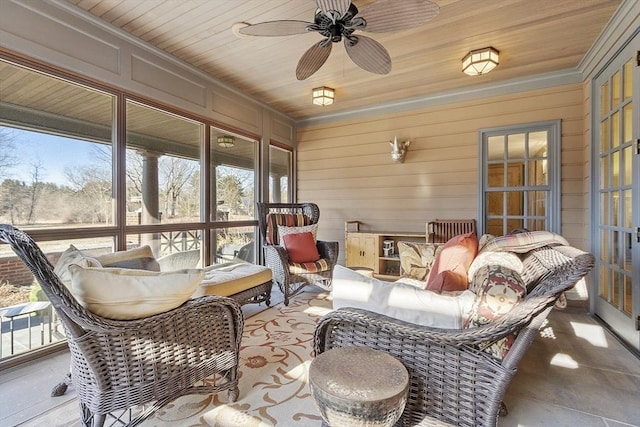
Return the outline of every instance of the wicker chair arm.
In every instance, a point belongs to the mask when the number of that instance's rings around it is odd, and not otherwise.
[[[329,260],[332,265],[335,265],[337,262],[339,254],[339,243],[336,241],[317,241],[317,247],[321,258]]]
[[[244,323],[244,319],[239,304],[230,298],[211,296],[206,296],[188,302],[173,310],[139,320],[121,321],[105,319],[102,325],[91,325],[79,338],[67,338],[72,354],[72,373],[75,384],[93,384],[99,391],[117,387],[120,383],[129,385],[146,383],[155,379],[155,372],[176,372],[189,366],[194,367],[214,357],[221,356],[227,369],[237,365]],[[103,369],[104,366],[118,366],[119,374]]]
[[[290,282],[288,279],[290,274],[288,264],[288,256],[284,247],[276,245],[264,245],[263,247],[265,259],[265,263],[267,267],[271,268],[275,282],[281,284]]]
[[[267,263],[267,265],[272,265],[272,263],[278,263],[284,266],[288,265],[288,256],[285,248],[281,246],[277,245],[264,245],[263,248],[264,248],[265,260]]]
[[[314,351],[318,354],[335,346],[356,345],[344,343],[336,344],[331,337],[337,327],[341,329],[340,335],[353,334],[350,338],[353,343],[365,341],[367,346],[375,346],[377,341],[385,341],[385,337],[400,342],[404,340],[417,341],[426,346],[432,345],[441,346],[446,345],[459,348],[474,346],[489,341],[495,341],[513,332],[506,328],[496,328],[493,324],[475,328],[461,329],[444,329],[417,325],[363,309],[351,308],[341,308],[324,316],[320,321],[316,330]],[[351,328],[353,332],[345,332]]]

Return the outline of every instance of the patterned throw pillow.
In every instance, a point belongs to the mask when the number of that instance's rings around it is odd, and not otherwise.
[[[400,258],[401,270],[401,277],[409,278],[421,281],[425,281],[428,273],[432,267],[438,254],[442,251],[443,244],[439,243],[418,243],[399,241],[397,244]]]
[[[506,267],[499,265],[486,265],[477,270],[473,280],[473,285],[476,295],[471,312],[465,323],[466,328],[481,326],[500,318],[513,309],[526,296],[526,286],[518,273]],[[512,334],[494,343],[487,343],[480,348],[497,358],[502,359],[507,353],[516,337]]]
[[[280,244],[282,244],[282,239],[285,235],[305,233],[310,232],[312,235],[314,243],[317,241],[317,234],[318,224],[310,224],[312,225],[298,226],[294,227],[278,225],[277,229],[278,237],[279,235]]]
[[[521,253],[527,253],[534,249],[539,248],[544,246],[569,245],[569,243],[562,235],[547,231],[532,231],[500,236],[490,240],[483,248],[483,250],[496,251],[507,251]]]
[[[523,270],[523,264],[520,258],[515,253],[507,252],[498,252],[485,251],[477,253],[478,254],[469,267],[467,274],[468,274],[468,279],[470,283],[474,284],[473,279],[477,271],[484,266],[491,265],[500,265],[521,274]]]
[[[496,236],[491,234],[484,234],[480,237],[478,245],[478,252],[482,251],[488,243],[489,244],[494,238],[495,240]]]
[[[278,231],[278,225],[293,227],[308,225],[311,223],[311,219],[302,213],[298,214],[273,213],[267,215],[266,221],[267,225],[266,230],[266,240],[268,244],[275,245],[279,244]]]

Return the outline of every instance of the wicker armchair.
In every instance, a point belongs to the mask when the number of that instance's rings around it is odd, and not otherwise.
[[[526,284],[535,286],[520,304],[501,318],[484,326],[465,329],[442,329],[419,326],[361,309],[341,308],[322,318],[315,331],[314,350],[317,355],[334,347],[363,346],[382,350],[401,360],[409,372],[411,380],[408,400],[400,425],[408,426],[452,424],[458,426],[496,426],[504,394],[517,366],[558,297],[589,272],[595,262],[592,255],[568,246],[560,246],[552,248],[546,247],[534,250],[527,254],[524,261],[525,267],[522,277]],[[481,349],[515,332],[517,337],[506,355],[501,361]]]
[[[79,399],[83,426],[103,426],[108,414],[118,417],[128,409],[138,405],[145,405],[128,425],[137,425],[164,405],[180,396],[190,394],[210,394],[227,390],[232,401],[238,398],[238,376],[239,350],[243,328],[243,316],[239,305],[232,299],[212,296],[193,299],[173,310],[138,320],[111,320],[92,314],[80,305],[53,271],[53,267],[33,240],[25,233],[9,225],[0,225],[0,241],[7,243],[29,268],[54,307],[64,327],[71,354],[71,367],[70,378]],[[206,378],[204,385],[195,385]],[[62,386],[62,394],[67,386]]]
[[[319,219],[320,213],[318,206],[313,203],[257,203],[259,226],[262,238],[266,265],[273,270],[273,279],[278,285],[284,296],[284,304],[288,305],[290,298],[300,292],[307,284],[314,284],[328,290],[331,288],[331,284],[333,269],[337,262],[339,250],[338,242],[317,241],[317,248],[321,259],[316,263],[295,264],[290,262],[285,248],[280,245],[276,224],[284,224],[285,219],[291,224],[298,226],[317,224]]]

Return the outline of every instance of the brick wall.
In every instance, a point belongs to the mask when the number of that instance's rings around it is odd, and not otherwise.
[[[2,256],[0,259],[0,283],[8,282],[13,285],[29,285],[33,283],[34,277],[26,265],[16,256]],[[48,254],[47,257],[55,266],[55,263],[61,255],[60,253]]]

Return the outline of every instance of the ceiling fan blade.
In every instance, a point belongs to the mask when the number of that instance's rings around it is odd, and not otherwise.
[[[334,43],[326,43],[325,45],[324,40],[315,44],[308,50],[305,53],[299,60],[296,70],[296,76],[298,80],[303,80],[309,77],[317,71],[326,61],[331,51],[332,45]]]
[[[388,74],[391,70],[391,59],[386,49],[378,42],[368,37],[358,35],[345,40],[345,44],[346,52],[355,64],[367,71],[378,74]]]
[[[292,20],[280,20],[278,21],[272,21],[260,23],[243,27],[238,30],[239,34],[254,36],[280,36],[295,35],[310,32],[307,28],[308,26],[313,24],[309,22]]]
[[[366,21],[366,27],[361,31],[374,32],[389,32],[400,31],[416,27],[423,24],[438,15],[439,9],[438,5],[428,0],[379,0],[361,9],[357,16],[364,18]]]
[[[339,17],[342,17],[348,11],[351,4],[351,0],[316,0],[317,5],[322,11],[325,15],[330,16],[326,13],[331,10],[339,11]]]

